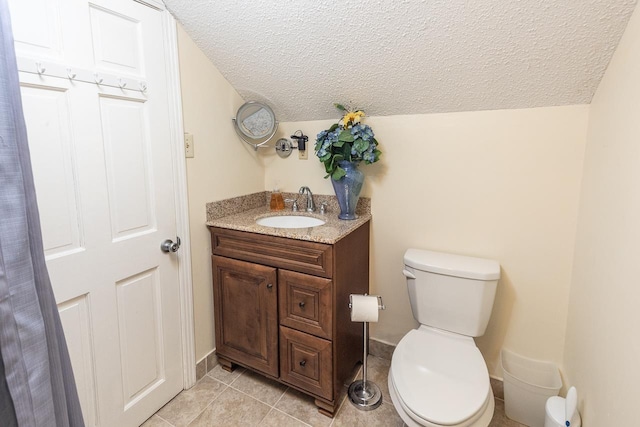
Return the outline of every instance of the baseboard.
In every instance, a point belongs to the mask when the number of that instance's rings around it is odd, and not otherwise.
[[[202,378],[218,364],[217,357],[215,353],[215,349],[213,349],[196,363],[196,382]]]
[[[369,341],[369,354],[383,359],[390,360],[394,350],[396,346],[378,339],[370,338]]]
[[[490,377],[490,381],[491,387],[493,391],[494,397],[497,399],[504,400],[504,394],[503,379],[491,376]]]

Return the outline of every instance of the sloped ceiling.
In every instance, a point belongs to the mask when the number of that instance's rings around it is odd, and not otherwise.
[[[321,0],[165,0],[166,5],[212,62],[245,99],[268,101],[281,121],[313,120],[338,117],[333,102],[347,103],[362,108],[370,115],[387,115],[519,108],[589,103],[607,66],[635,6],[636,0],[363,0],[351,1]]]

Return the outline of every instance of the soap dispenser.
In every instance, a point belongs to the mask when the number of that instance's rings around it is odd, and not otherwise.
[[[280,192],[278,187],[276,186],[271,194],[270,204],[270,208],[273,212],[274,211],[284,210],[285,206],[283,197],[281,192]]]

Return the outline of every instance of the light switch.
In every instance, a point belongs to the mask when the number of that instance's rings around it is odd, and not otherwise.
[[[193,158],[194,156],[194,142],[193,135],[189,133],[185,133],[184,135],[185,151],[185,157],[188,158]]]

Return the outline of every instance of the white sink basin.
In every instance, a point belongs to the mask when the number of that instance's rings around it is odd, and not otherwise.
[[[319,226],[325,224],[325,221],[313,217],[294,215],[280,215],[278,216],[273,216],[261,218],[256,220],[257,224],[262,226],[278,228],[306,228]]]

